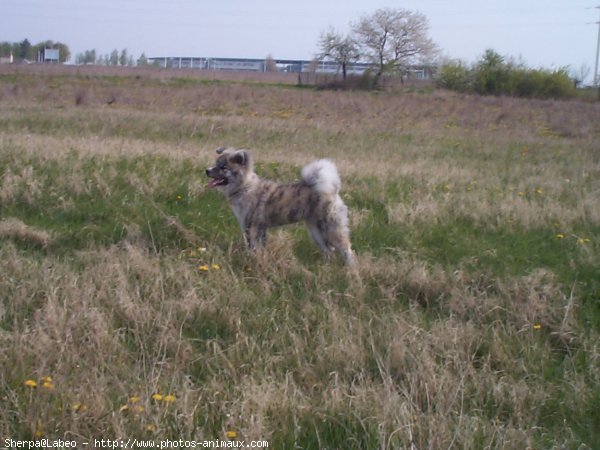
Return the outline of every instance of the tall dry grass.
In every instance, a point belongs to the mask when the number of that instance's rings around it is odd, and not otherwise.
[[[596,428],[599,379],[597,298],[598,240],[599,109],[596,104],[468,97],[445,93],[388,95],[298,90],[280,86],[76,75],[23,73],[0,78],[0,381],[0,437],[143,438],[226,439],[229,431],[244,439],[267,439],[273,448],[593,448],[600,441]],[[342,174],[344,199],[350,208],[359,279],[336,262],[324,263],[302,230],[294,227],[273,231],[266,251],[252,257],[244,251],[235,221],[221,199],[205,188],[203,170],[213,159],[213,149],[225,143],[251,146],[261,175],[286,180],[297,178],[300,166],[316,157],[334,158]]]

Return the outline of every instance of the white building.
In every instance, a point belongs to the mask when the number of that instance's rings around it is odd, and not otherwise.
[[[14,61],[12,51],[9,56],[5,57],[0,57],[0,64],[12,64]]]

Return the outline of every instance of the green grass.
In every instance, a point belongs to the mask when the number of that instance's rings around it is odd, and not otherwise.
[[[599,112],[589,103],[550,103],[451,96],[435,92],[382,95],[285,89],[265,84],[177,80],[62,77],[35,78],[1,76],[12,88],[0,92],[9,104],[0,110],[0,358],[0,435],[15,438],[64,437],[223,438],[232,430],[243,440],[267,439],[273,448],[511,448],[598,447],[598,334],[600,330],[600,227],[595,170]],[[213,148],[229,143],[251,146],[259,175],[284,181],[296,180],[303,164],[324,155],[337,161],[343,180],[342,195],[351,212],[352,243],[359,259],[356,273],[347,270],[339,259],[326,263],[301,225],[271,231],[267,251],[248,255],[235,218],[219,194],[205,187],[204,168],[213,161]],[[569,126],[565,137],[539,132],[559,127],[559,122]],[[81,106],[72,101],[81,89],[91,92]],[[151,398],[156,393],[175,395],[173,403]],[[105,90],[118,100],[113,106],[104,105]],[[44,376],[52,376],[53,390],[40,385]],[[27,378],[39,382],[35,390],[24,385]],[[499,113],[511,127],[498,126]],[[14,85],[27,95],[14,97]],[[529,115],[544,123],[521,120]],[[62,95],[47,95],[50,86]]]

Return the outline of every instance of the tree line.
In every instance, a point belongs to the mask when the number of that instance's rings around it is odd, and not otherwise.
[[[87,50],[76,55],[75,63],[79,65],[87,65],[120,66],[124,67],[147,66],[149,63],[146,56],[143,52],[138,59],[133,57],[135,56],[129,54],[127,49],[123,49],[120,51],[115,49],[110,53],[102,55],[97,53],[95,49]]]
[[[561,98],[570,97],[575,94],[577,84],[581,81],[575,76],[571,77],[566,67],[553,70],[527,68],[524,64],[508,60],[492,49],[487,49],[482,57],[472,65],[468,65],[461,61],[449,61],[439,67],[436,82],[439,87],[466,93],[474,93],[482,95],[504,95],[522,97],[549,98]]]
[[[349,32],[343,33],[331,28],[321,33],[318,42],[317,60],[335,62],[340,68],[345,86],[350,65],[357,62],[368,62],[372,68],[363,75],[360,87],[369,89],[377,87],[382,76],[404,76],[410,65],[429,65],[437,67],[436,82],[438,86],[449,89],[486,95],[506,95],[530,97],[561,97],[573,95],[577,82],[586,78],[585,74],[570,76],[566,67],[557,70],[529,69],[525,65],[508,61],[493,50],[488,49],[479,61],[471,65],[458,61],[449,61],[442,64],[432,63],[439,55],[439,49],[429,36],[429,22],[422,13],[400,8],[381,8],[370,14],[363,15],[355,22],[349,24]],[[125,49],[101,55],[94,49],[76,55],[74,63],[82,65],[87,64],[114,66],[146,66],[150,63],[143,52],[137,59]],[[35,60],[39,51],[45,48],[60,49],[60,63],[70,59],[69,47],[60,42],[46,41],[33,46],[27,39],[17,43],[0,42],[0,56],[11,54],[17,59]],[[267,70],[277,71],[277,66],[272,57],[267,56]]]
[[[51,40],[43,41],[34,45],[27,39],[22,40],[24,41],[11,43],[12,42],[0,42],[0,56],[7,57],[11,54],[14,59],[24,61],[36,61],[38,57],[39,52],[45,49],[59,49],[59,62],[63,63],[69,60],[71,56],[69,48],[66,44],[59,42],[55,42]]]

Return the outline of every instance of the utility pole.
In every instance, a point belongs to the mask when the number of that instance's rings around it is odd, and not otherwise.
[[[600,20],[597,22],[598,26],[598,37],[596,55],[595,63],[594,76],[594,84],[599,90],[599,96],[600,94],[600,78],[598,73],[598,69],[600,52]],[[595,8],[600,10],[600,5]]]

